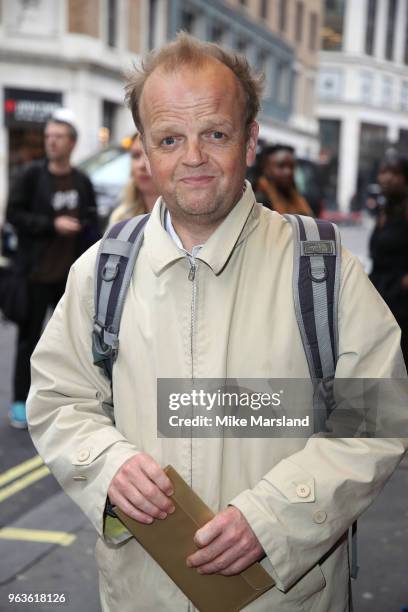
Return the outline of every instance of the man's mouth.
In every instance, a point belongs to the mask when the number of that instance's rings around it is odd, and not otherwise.
[[[215,177],[214,176],[206,175],[201,175],[199,176],[195,176],[185,177],[179,180],[183,183],[189,185],[195,186],[199,186],[206,185],[213,181]]]

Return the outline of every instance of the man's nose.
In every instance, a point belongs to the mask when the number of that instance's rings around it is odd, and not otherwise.
[[[183,163],[190,166],[198,166],[207,161],[207,155],[204,149],[204,146],[202,142],[200,142],[199,138],[193,138],[195,139],[188,140],[186,144],[186,148]]]

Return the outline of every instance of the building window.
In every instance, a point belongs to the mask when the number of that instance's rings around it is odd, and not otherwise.
[[[309,50],[313,52],[319,48],[319,40],[318,21],[318,17],[317,13],[313,12],[310,15],[309,41]]]
[[[338,167],[341,125],[339,120],[325,120],[319,120],[320,144],[320,162],[322,170],[320,176],[321,180],[321,184],[324,200],[328,208],[337,208]]]
[[[237,37],[236,42],[236,49],[238,52],[239,53],[245,55],[247,50],[248,44],[248,42],[246,38],[241,37]]]
[[[280,0],[279,3],[279,29],[282,33],[286,31],[287,23],[287,0]]]
[[[194,32],[195,25],[196,21],[196,14],[193,12],[187,9],[183,9],[181,13],[181,20],[180,25],[182,30],[191,34],[195,33]]]
[[[210,25],[210,41],[213,42],[218,43],[222,43],[223,40],[225,36],[225,31],[226,33],[225,27],[220,23],[215,22]]]
[[[404,62],[407,66],[408,64],[408,14],[406,18],[405,31],[405,37],[404,56]],[[407,13],[408,11],[408,0],[407,2]]]
[[[103,100],[102,118],[103,124],[104,134],[105,144],[108,144],[114,138],[115,124],[117,105],[112,102],[107,100]]]
[[[300,45],[302,41],[303,27],[304,9],[304,5],[302,1],[296,1],[295,24],[295,41]]]
[[[315,80],[312,78],[307,78],[305,84],[305,91],[304,112],[305,116],[309,117],[313,117],[314,113],[315,103]]]
[[[344,89],[343,84],[344,80],[342,71],[335,69],[321,69],[319,72],[319,97],[323,99],[331,99],[338,98],[342,97]]]
[[[284,107],[288,105],[289,99],[290,70],[287,64],[279,64],[277,71],[277,102],[279,105]]]
[[[257,72],[264,75],[264,98],[267,99],[271,98],[272,96],[273,67],[270,60],[270,55],[267,50],[263,49],[259,49],[256,55],[256,68]]]
[[[326,0],[326,4],[324,18],[323,38],[322,43],[323,50],[332,51],[340,51],[342,48],[345,5],[345,0]]]
[[[396,12],[397,4],[397,0],[389,0],[388,9],[387,31],[386,34],[386,60],[393,60],[393,47],[395,24]]]
[[[406,111],[408,111],[408,81],[403,81],[401,85],[401,97],[400,102],[401,110]]]
[[[157,0],[149,0],[149,19],[148,42],[148,46],[150,50],[154,48],[155,44],[155,33],[156,29],[157,15],[158,5]]]
[[[260,14],[261,18],[266,20],[268,17],[268,12],[269,0],[261,0],[260,9]]]
[[[371,104],[373,100],[373,94],[374,76],[372,72],[368,71],[361,71],[360,78],[360,93],[361,101],[366,104]]]
[[[357,196],[356,201],[362,204],[365,201],[368,185],[376,182],[379,165],[379,160],[381,160],[387,147],[387,129],[384,125],[361,123],[360,136],[360,145],[358,169]]]
[[[374,49],[374,40],[375,28],[377,9],[377,0],[368,0],[367,13],[367,22],[366,31],[365,46],[365,50],[368,55],[373,55]]]
[[[383,77],[382,82],[382,105],[385,107],[389,107],[392,105],[393,89],[393,81],[391,77]]]
[[[246,0],[239,0],[239,4],[243,6],[246,6],[247,3]]]
[[[116,46],[117,38],[117,4],[116,0],[107,0],[107,39],[108,45],[112,47]]]

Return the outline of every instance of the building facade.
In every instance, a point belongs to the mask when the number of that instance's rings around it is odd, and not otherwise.
[[[140,2],[128,0],[2,0],[0,15],[0,83],[2,115],[0,123],[0,218],[7,194],[8,185],[17,167],[23,162],[43,157],[43,130],[45,121],[55,108],[62,105],[71,108],[76,115],[80,136],[73,159],[78,160],[95,151],[108,134],[116,141],[134,129],[129,112],[123,105],[123,72],[129,69],[140,51],[140,36],[142,13]]]
[[[408,154],[408,0],[326,0],[319,79],[319,101],[318,110],[321,138],[321,160],[327,164],[330,197],[343,210],[362,207],[369,183],[375,182],[379,161],[388,146],[395,145]]]
[[[265,74],[265,91],[260,118],[260,136],[267,141],[288,143],[295,147],[299,155],[316,159],[318,155],[318,123],[316,118],[315,89],[317,75],[322,5],[321,0],[281,0],[149,0],[149,18],[148,45],[152,48],[171,38],[181,29],[187,31],[204,40],[217,42],[244,53],[252,65]]]
[[[262,139],[271,142],[283,142],[293,145],[301,157],[316,158],[319,150],[318,131],[315,109],[315,84],[317,73],[322,0],[10,0],[0,0],[0,83],[2,115],[0,122],[0,219],[2,214],[10,180],[20,164],[44,155],[42,132],[46,120],[55,108],[62,105],[71,108],[77,117],[80,137],[75,152],[74,162],[96,151],[108,137],[115,143],[134,129],[129,111],[123,106],[123,75],[144,52],[172,39],[180,29],[188,31],[204,40],[216,41],[246,54],[251,64],[265,74],[265,93],[260,120]]]

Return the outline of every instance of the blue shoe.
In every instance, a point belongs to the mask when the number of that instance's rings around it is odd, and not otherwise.
[[[9,417],[10,425],[15,428],[20,429],[27,429],[28,427],[26,416],[26,403],[21,401],[17,401],[13,403],[9,412]]]

